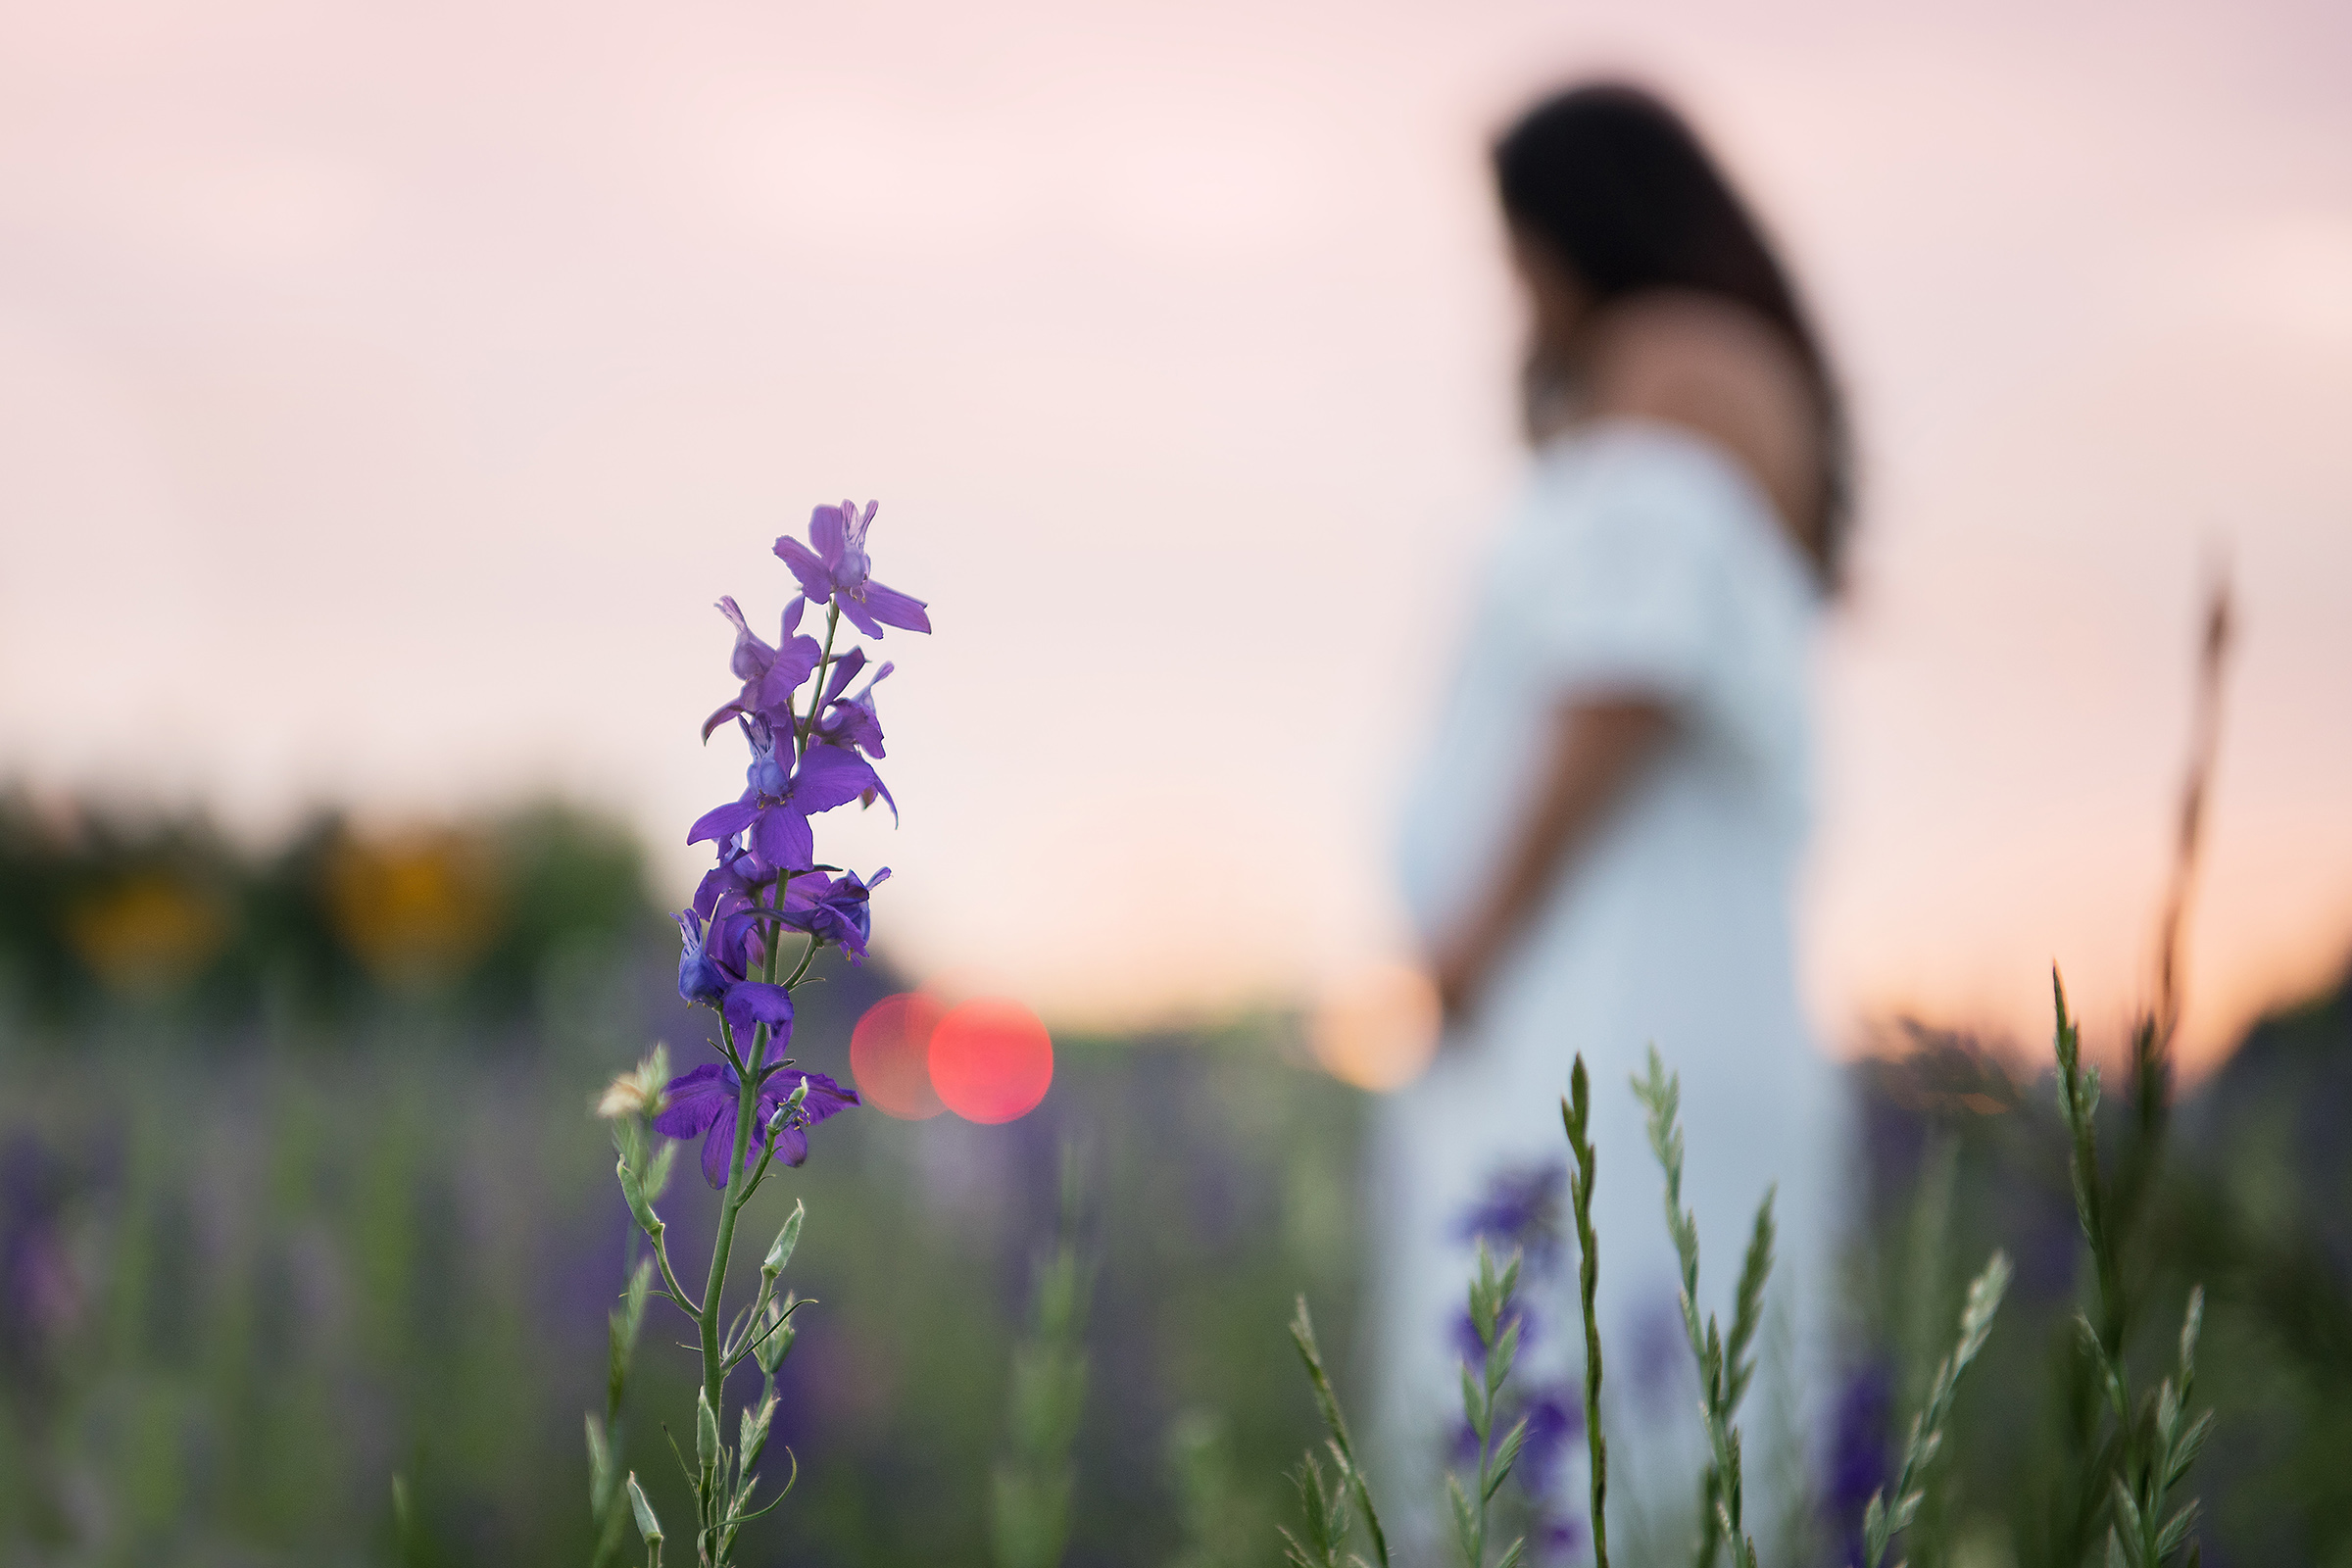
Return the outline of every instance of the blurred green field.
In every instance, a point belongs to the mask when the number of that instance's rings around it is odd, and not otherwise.
[[[266,855],[229,847],[193,824],[59,823],[17,801],[0,809],[0,1560],[10,1564],[386,1564],[397,1561],[388,1478],[410,1477],[421,1537],[412,1562],[577,1565],[589,1554],[581,1414],[602,1404],[605,1313],[620,1282],[627,1224],[590,1097],[659,1033],[691,1054],[701,1030],[671,994],[662,923],[627,837],[579,814],[539,808],[437,832],[369,841],[329,820]],[[988,1475],[1004,1434],[1008,1364],[1069,1144],[1086,1175],[1081,1241],[1096,1270],[1070,1564],[1274,1564],[1293,1502],[1284,1473],[1316,1433],[1285,1327],[1294,1294],[1309,1294],[1345,1392],[1362,1382],[1353,1364],[1364,1098],[1306,1066],[1293,1021],[1270,1017],[1179,1036],[1058,1042],[1055,1086],[1039,1111],[1003,1128],[849,1113],[818,1130],[812,1161],[763,1191],[745,1226],[763,1239],[799,1198],[809,1217],[787,1283],[815,1298],[784,1372],[778,1433],[804,1466],[792,1500],[745,1535],[746,1561],[846,1565],[986,1563]],[[1861,1103],[1845,1379],[1809,1456],[1831,1517],[1818,1560],[1830,1562],[1890,1460],[1975,1266],[1997,1245],[2019,1265],[2009,1304],[1960,1403],[1940,1488],[1907,1548],[1911,1562],[2040,1568],[2082,1561],[2065,1504],[2082,1408],[2066,1345],[2084,1268],[2043,1058],[1913,1027],[1851,1076]],[[2273,1020],[2179,1108],[2133,1267],[2144,1370],[2162,1362],[2191,1279],[2211,1297],[2201,1388],[2222,1425],[2190,1487],[2207,1498],[2207,1563],[2352,1563],[2352,1005],[2335,994]],[[683,1503],[661,1425],[690,1432],[693,1358],[656,1303],[632,1382],[629,1466]],[[895,983],[880,957],[808,992],[797,1054],[841,1076],[850,1022]],[[711,1205],[687,1165],[663,1205],[682,1258],[707,1247]]]

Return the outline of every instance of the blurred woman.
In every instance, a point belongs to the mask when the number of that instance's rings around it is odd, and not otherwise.
[[[1600,84],[1542,102],[1496,144],[1493,169],[1530,320],[1523,402],[1533,470],[1484,576],[1470,640],[1406,813],[1402,879],[1447,1011],[1446,1045],[1428,1074],[1383,1106],[1378,1342],[1392,1494],[1411,1490],[1458,1396],[1458,1321],[1482,1192],[1565,1156],[1559,1106],[1575,1053],[1592,1069],[1613,1543],[1647,1522],[1687,1549],[1703,1451],[1656,1166],[1629,1082],[1653,1043],[1684,1081],[1685,1202],[1698,1212],[1702,1310],[1725,1318],[1758,1203],[1778,1182],[1774,1307],[1785,1359],[1806,1360],[1821,1328],[1839,1137],[1836,1081],[1808,1036],[1794,985],[1789,904],[1808,820],[1808,633],[1837,580],[1848,530],[1846,449],[1837,391],[1821,347],[1758,225],[1686,124],[1651,95]],[[1530,1301],[1544,1329],[1529,1376],[1581,1377],[1571,1247],[1551,1298]],[[1761,1512],[1764,1396],[1743,1406],[1753,1533],[1769,1541]]]

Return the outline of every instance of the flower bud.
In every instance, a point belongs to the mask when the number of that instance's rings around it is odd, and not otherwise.
[[[636,1221],[649,1237],[659,1241],[665,1225],[658,1216],[645,1197],[640,1182],[625,1157],[616,1162],[616,1174],[626,1200]]]
[[[781,1303],[770,1301],[766,1316],[768,1324],[772,1326],[759,1342],[755,1351],[755,1356],[764,1375],[772,1378],[791,1347],[797,1331],[788,1320],[799,1302],[790,1292]]]
[[[641,1538],[649,1546],[659,1544],[663,1539],[662,1530],[633,1472],[629,1472],[626,1483],[626,1489]]]
[[[720,1452],[720,1442],[717,1418],[709,1398],[707,1390],[698,1391],[697,1435],[699,1460],[706,1471],[715,1471],[718,1465]]]
[[[795,1208],[782,1227],[768,1251],[761,1267],[762,1279],[770,1284],[782,1272],[795,1249],[804,1218],[804,1205],[796,1200]]]

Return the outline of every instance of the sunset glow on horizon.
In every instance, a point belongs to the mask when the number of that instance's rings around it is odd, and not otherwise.
[[[935,636],[888,635],[889,781],[905,812],[840,813],[844,864],[906,867],[876,897],[883,948],[936,993],[1020,997],[1054,1026],[1115,1027],[1373,995],[1410,956],[1388,872],[1390,821],[1519,464],[1509,399],[1517,323],[1480,166],[1484,136],[1535,88],[1602,67],[1650,78],[1690,109],[1783,236],[1847,374],[1865,457],[1858,582],[1822,640],[1819,840],[1806,890],[1806,989],[1823,1037],[1843,1050],[1898,1011],[2044,1038],[2053,959],[2094,1031],[2145,1002],[2182,766],[2200,595],[2226,561],[2241,624],[2189,941],[2187,1054],[2206,1061],[2261,1008],[2333,976],[2352,950],[2352,737],[2337,720],[2352,648],[2352,105],[2348,16],[2286,4],[1895,16],[1847,0],[1757,13],[1714,0],[1617,8],[1266,5],[755,8],[430,4],[375,14],[246,0],[216,6],[7,4],[0,100],[0,782],[216,808],[238,831],[266,834],[326,800],[393,823],[543,788],[612,808],[656,835],[663,890],[682,900],[701,861],[670,830],[741,787],[734,750],[674,745],[711,705],[724,592],[770,628],[793,584],[766,545],[821,500],[877,498],[876,574],[931,602]]]

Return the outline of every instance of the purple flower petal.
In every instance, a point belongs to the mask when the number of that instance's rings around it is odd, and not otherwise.
[[[729,596],[724,596],[715,606],[737,629],[737,637],[730,656],[730,668],[738,679],[748,681],[758,678],[767,667],[775,651],[752,632],[737,603]]]
[[[746,713],[748,710],[740,698],[721,707],[707,718],[701,728],[701,737],[706,743],[713,731],[728,719]]]
[[[760,810],[751,801],[739,801],[721,806],[707,812],[694,823],[687,841],[689,845],[707,840],[725,840],[752,824]]]
[[[812,509],[808,529],[809,542],[828,567],[838,567],[844,561],[849,516],[855,513],[851,504],[845,503],[840,507],[819,505]]]
[[[893,798],[877,774],[873,780],[871,793],[878,796],[892,810],[895,825],[899,820],[899,814]],[[864,804],[870,807],[872,799],[868,798]]]
[[[813,637],[804,635],[789,639],[776,653],[760,684],[758,695],[759,706],[764,709],[788,708],[793,695],[815,668],[821,657],[821,647]]]
[[[706,1135],[702,1152],[701,1166],[707,1183],[714,1190],[723,1191],[727,1185],[737,1122],[736,1106],[731,1095]]]
[[[777,1156],[785,1165],[797,1168],[806,1162],[808,1152],[808,1143],[806,1131],[802,1127],[788,1126],[774,1136]]]
[[[748,981],[731,986],[724,997],[723,1015],[738,1035],[747,1034],[756,1024],[764,1023],[770,1026],[771,1046],[788,1038],[794,1015],[794,1008],[789,992],[781,985]]]
[[[834,604],[844,617],[864,636],[879,639],[884,635],[881,624],[857,595],[849,591],[836,591]]]
[[[683,1139],[704,1131],[723,1108],[734,1102],[736,1084],[725,1065],[709,1062],[671,1080],[664,1090],[665,1107],[654,1120],[656,1130],[673,1139]]]
[[[869,579],[856,595],[875,619],[889,625],[928,634],[932,629],[927,616],[927,603]]]
[[[796,633],[807,604],[806,596],[796,596],[788,604],[782,614],[779,647],[791,640]]]
[[[827,745],[812,746],[794,774],[792,800],[795,807],[811,814],[834,808],[858,797],[878,782],[870,765],[854,752]]]
[[[803,1112],[811,1123],[824,1120],[844,1109],[863,1103],[856,1091],[844,1088],[826,1074],[819,1072],[804,1072],[794,1069],[777,1074],[769,1083],[782,1084],[784,1099],[805,1080],[809,1088],[803,1104]]]
[[[813,837],[805,808],[797,800],[760,810],[751,840],[756,854],[767,865],[778,870],[803,870],[814,865]]]
[[[821,603],[830,601],[834,592],[831,574],[826,563],[796,538],[786,534],[775,541],[774,552],[791,569],[805,591],[808,601]]]
[[[866,655],[862,647],[855,647],[833,662],[828,678],[825,699],[828,703],[838,700],[850,683],[865,664]]]

